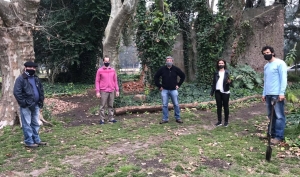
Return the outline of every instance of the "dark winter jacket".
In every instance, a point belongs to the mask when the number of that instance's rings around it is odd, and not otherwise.
[[[28,77],[24,72],[22,75],[17,78],[15,82],[14,89],[13,93],[19,105],[19,106],[24,108],[33,106],[36,104],[34,94],[33,88],[29,81],[28,82]],[[39,93],[39,100],[37,104],[41,108],[43,107],[44,97],[44,92],[43,87],[39,79],[35,74],[34,77],[37,89]]]
[[[213,96],[216,90],[216,85],[218,80],[220,76],[219,75],[219,71],[217,71],[214,73],[212,86],[211,90],[210,95]],[[231,82],[230,84],[227,82],[229,78],[229,71],[227,70],[225,70],[224,78],[223,82],[223,86],[224,92],[230,91],[229,90],[229,86],[230,88]]]
[[[185,74],[177,67],[173,65],[170,69],[166,66],[162,66],[156,73],[154,77],[155,85],[159,88],[163,87],[161,88],[168,90],[176,90],[176,84],[179,88],[185,79]],[[180,78],[179,83],[177,80],[177,76],[181,77]],[[160,77],[162,77],[162,82],[160,85]]]

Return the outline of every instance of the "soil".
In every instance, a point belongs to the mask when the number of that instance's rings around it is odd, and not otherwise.
[[[135,141],[137,142],[121,142],[114,144],[107,148],[101,151],[92,150],[88,152],[83,156],[78,157],[74,156],[66,158],[63,163],[66,163],[72,166],[72,170],[76,176],[80,176],[83,174],[92,174],[99,165],[99,161],[103,161],[100,163],[105,163],[105,154],[123,155],[127,153],[129,163],[137,164],[141,165],[145,168],[149,168],[156,169],[154,176],[168,176],[173,172],[166,171],[166,165],[162,163],[158,163],[159,160],[163,159],[163,154],[154,158],[155,159],[141,161],[135,158],[135,152],[146,148],[150,146],[162,144],[166,140],[170,140],[173,136],[165,136],[159,138],[155,137],[151,137],[145,142]],[[95,115],[91,114],[91,108],[98,109],[99,101],[95,96],[95,90],[88,90],[86,94],[71,96],[65,96],[54,98],[49,98],[45,100],[47,106],[49,104],[52,110],[52,114],[65,123],[65,126],[70,127],[70,126],[91,125],[98,124],[99,120],[99,115]],[[244,108],[230,113],[230,121],[236,120],[240,120],[241,122],[245,122],[257,115],[263,115],[266,111],[264,103],[256,103]],[[149,114],[127,114],[115,116],[115,119],[121,123],[127,119],[136,118],[138,117],[141,121],[136,122],[142,126],[146,126],[150,124],[157,124],[162,114],[161,111]],[[200,118],[204,129],[210,130],[214,128],[214,123],[216,123],[216,113],[213,113],[208,110],[199,110],[193,109],[192,111]],[[230,163],[217,159],[208,159],[203,156],[202,164],[210,167],[227,169],[230,168]],[[174,134],[177,135],[182,135],[195,132],[195,125],[189,125],[178,129]],[[86,159],[90,162],[90,166],[88,169],[83,165]],[[246,131],[236,133],[236,136],[242,136],[249,133]],[[154,119],[149,119],[149,117],[154,117]],[[127,145],[131,143],[131,147]]]

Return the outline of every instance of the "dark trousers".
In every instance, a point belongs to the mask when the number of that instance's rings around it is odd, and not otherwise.
[[[221,93],[218,89],[216,92],[215,90],[215,96],[217,107],[218,122],[222,122],[222,106],[224,107],[225,121],[226,122],[228,122],[229,112],[229,100],[230,94]]]

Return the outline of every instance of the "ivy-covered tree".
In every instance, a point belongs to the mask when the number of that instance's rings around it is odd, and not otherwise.
[[[49,81],[53,83],[59,73],[63,74],[62,78],[66,81],[79,82],[86,82],[91,83],[94,81],[94,77],[99,56],[102,56],[102,39],[104,35],[104,31],[108,21],[109,16],[110,4],[109,0],[102,0],[86,1],[76,0],[70,1],[66,0],[62,1],[56,0],[42,0],[40,10],[39,8],[38,22],[43,28],[35,32],[35,49],[37,61],[46,65],[48,72]]]
[[[146,8],[146,0],[140,0],[137,10],[136,20],[138,28],[137,27],[136,43],[139,53],[139,57],[142,63],[143,70],[145,71],[146,75],[145,80],[150,84],[154,84],[153,80],[155,72],[165,63],[165,57],[171,54],[172,49],[175,42],[176,37],[178,33],[178,23],[176,18],[171,12],[169,6],[165,1],[162,8],[160,5],[162,1],[157,1],[148,11]]]
[[[196,71],[197,82],[206,85],[211,85],[211,76],[215,68],[215,63],[221,55],[223,51],[224,47],[228,34],[228,17],[225,15],[227,14],[225,6],[226,0],[218,0],[218,13],[214,14],[210,9],[207,4],[207,0],[195,0],[195,11],[198,12],[197,18],[195,23],[195,27],[197,35],[197,50],[198,54],[197,61],[197,73]]]

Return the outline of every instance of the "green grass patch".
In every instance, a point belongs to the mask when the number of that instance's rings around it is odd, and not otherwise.
[[[265,162],[266,142],[253,135],[258,131],[254,125],[265,122],[265,115],[261,115],[245,120],[232,120],[227,128],[221,127],[206,129],[208,120],[204,117],[207,113],[202,115],[191,109],[184,109],[181,114],[184,124],[177,124],[173,116],[174,112],[170,111],[170,120],[168,124],[158,125],[162,114],[150,113],[143,114],[143,118],[137,114],[130,114],[131,118],[114,124],[68,127],[54,118],[50,121],[56,126],[50,127],[43,126],[40,130],[42,140],[48,141],[49,145],[32,150],[25,149],[22,143],[23,135],[20,127],[6,127],[0,131],[1,150],[0,157],[0,176],[10,171],[19,172],[29,174],[34,171],[40,171],[40,176],[137,176],[169,176],[173,175],[202,176],[298,176],[299,172],[299,159],[291,157],[281,159],[275,155],[282,150],[274,147],[271,162]],[[242,103],[231,109],[239,110],[251,105],[248,103]],[[286,136],[294,134],[292,125],[286,129]]]

